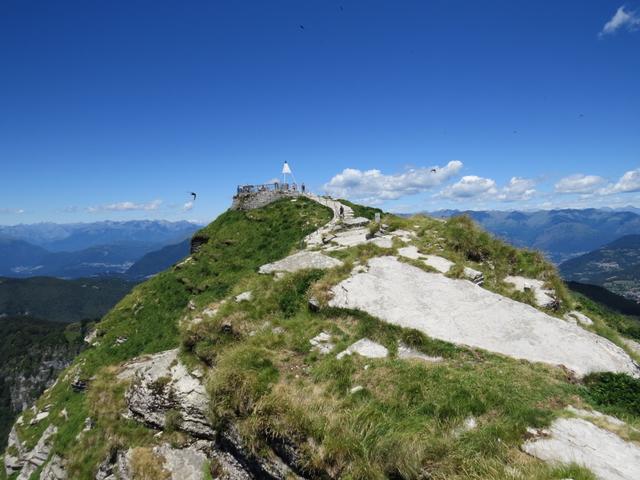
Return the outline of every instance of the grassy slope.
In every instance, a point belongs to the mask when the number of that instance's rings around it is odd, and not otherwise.
[[[560,369],[454,346],[427,338],[419,332],[389,326],[361,313],[326,309],[314,314],[306,306],[309,294],[321,297],[328,287],[347,275],[354,263],[387,252],[369,244],[337,253],[347,265],[331,272],[306,272],[290,275],[277,282],[256,275],[245,279],[242,288],[254,291],[254,301],[224,304],[217,316],[184,331],[184,347],[208,364],[216,363],[208,381],[212,421],[222,425],[229,422],[237,424],[249,444],[258,452],[266,444],[285,439],[299,446],[302,467],[312,477],[321,470],[343,478],[416,478],[425,470],[433,478],[513,478],[514,469],[525,478],[593,478],[589,472],[574,466],[552,468],[532,460],[518,450],[527,426],[545,426],[569,404],[599,404],[588,388],[577,384]],[[508,274],[520,274],[543,279],[556,288],[565,306],[558,313],[576,306],[553,269],[539,253],[518,250],[492,238],[463,217],[444,223],[423,217],[404,220],[389,216],[383,220],[393,228],[418,228],[418,243],[425,252],[440,253],[456,261],[484,270],[488,288],[530,303],[531,297],[510,290],[498,280]],[[368,337],[386,345],[392,353],[392,360],[375,360],[353,357],[337,361],[333,355],[321,356],[311,350],[309,340],[322,331],[331,332],[338,341],[335,351],[339,351],[358,339]],[[437,364],[401,361],[394,358],[399,339],[428,354],[445,356],[445,362]],[[613,338],[617,334],[586,305],[583,309]],[[619,408],[616,412],[637,425],[640,412]],[[466,432],[463,428],[464,421],[472,416],[478,420],[478,429]],[[222,333],[221,324],[232,325],[233,333]],[[352,395],[353,386],[364,387]]]
[[[162,274],[135,289],[100,324],[102,346],[85,352],[75,364],[86,378],[97,374],[86,396],[72,393],[64,380],[40,403],[55,402],[50,419],[65,405],[71,416],[62,426],[55,448],[70,459],[73,478],[87,478],[111,445],[146,447],[154,442],[151,432],[139,425],[121,419],[124,386],[114,381],[114,370],[106,367],[137,355],[175,347],[181,334],[184,361],[217,366],[208,373],[207,387],[211,397],[211,420],[217,424],[236,423],[249,445],[257,451],[273,441],[294,442],[300,451],[300,466],[312,477],[319,471],[350,479],[417,478],[422,471],[434,479],[514,479],[514,471],[529,479],[593,479],[589,472],[573,466],[553,468],[531,459],[518,449],[527,426],[546,426],[568,404],[601,405],[601,379],[593,378],[593,385],[578,385],[563,370],[431,340],[419,332],[390,326],[361,313],[327,308],[315,313],[306,309],[309,293],[319,296],[349,272],[354,262],[389,252],[368,244],[338,253],[346,265],[330,272],[308,271],[288,275],[278,281],[255,273],[258,265],[284,256],[316,225],[328,219],[328,212],[301,199],[295,203],[287,201],[247,213],[227,212],[199,234],[210,238],[193,262]],[[445,223],[422,217],[407,219],[388,217],[383,220],[393,228],[410,228],[418,231],[417,245],[424,251],[444,254],[453,260],[484,270],[488,288],[528,302],[530,297],[512,292],[498,280],[507,274],[522,274],[543,279],[556,287],[567,310],[577,303],[565,290],[553,268],[536,253],[516,250],[482,232],[466,219],[455,219]],[[365,336],[388,346],[392,358],[380,361],[351,356],[339,361],[332,355],[321,356],[310,349],[309,339],[326,330],[334,335],[337,351]],[[245,290],[254,291],[252,302],[225,302],[215,317],[179,329],[177,319],[198,315],[202,308]],[[396,359],[398,339],[427,354],[445,357],[441,364]],[[618,338],[614,326],[587,304],[579,306],[612,338]],[[640,425],[640,415],[633,402],[623,406],[608,406],[633,424]],[[76,443],[75,436],[90,413],[98,426]],[[45,422],[21,433],[32,444],[45,426]],[[468,417],[477,418],[478,428],[466,432],[462,426]],[[112,345],[118,335],[130,339],[116,348]],[[195,311],[185,308],[189,299],[194,301]],[[350,393],[353,386],[363,386],[356,394]]]
[[[98,323],[99,345],[82,353],[54,388],[38,401],[39,406],[49,403],[53,404],[49,418],[33,427],[19,428],[20,436],[32,447],[49,423],[49,419],[60,428],[54,448],[71,461],[70,471],[72,478],[90,478],[93,471],[112,446],[119,444],[145,444],[152,440],[151,432],[137,424],[120,418],[123,402],[123,386],[115,382],[112,366],[139,355],[174,348],[179,344],[178,320],[188,311],[187,305],[190,300],[200,306],[222,299],[239,280],[257,270],[260,265],[286,256],[308,234],[330,219],[330,210],[306,199],[300,199],[296,202],[284,200],[255,211],[247,212],[227,211],[197,234],[210,239],[191,262],[164,272],[138,286]],[[94,378],[86,395],[72,392],[70,383],[76,375],[85,379]],[[88,415],[95,419],[97,427],[82,436],[82,442],[75,440]],[[61,420],[60,413],[64,407],[68,411],[69,421]],[[128,338],[121,346],[114,343],[118,337]],[[25,413],[25,425],[32,415],[29,411]]]

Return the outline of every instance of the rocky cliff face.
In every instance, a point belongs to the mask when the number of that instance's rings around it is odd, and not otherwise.
[[[134,290],[98,325],[89,347],[13,426],[4,459],[5,474],[19,479],[252,479],[333,478],[368,479],[399,478],[594,479],[630,480],[638,477],[640,412],[632,401],[604,400],[607,392],[640,390],[638,359],[602,312],[587,309],[568,294],[552,267],[535,253],[518,251],[491,238],[464,219],[442,222],[427,218],[399,219],[388,216],[379,224],[355,216],[350,208],[333,200],[311,196],[281,200],[260,209],[227,212],[197,236],[204,240],[192,256]],[[620,462],[615,455],[589,455],[594,448],[619,453]],[[598,413],[597,405],[618,416]]]
[[[3,338],[1,349],[0,374],[3,386],[2,390],[3,420],[7,419],[0,427],[3,432],[8,432],[11,424],[18,414],[32,405],[45,389],[52,385],[60,372],[69,365],[82,347],[82,328],[78,323],[70,327],[63,324],[35,320],[28,317],[4,319],[0,325]],[[73,331],[65,334],[65,328]],[[3,443],[6,437],[2,437]]]
[[[0,369],[10,392],[11,408],[16,412],[20,412],[32,405],[45,389],[52,385],[60,372],[69,365],[77,352],[64,346],[57,348],[48,348],[38,351],[30,351],[26,354],[32,358],[37,358],[37,365],[34,369],[22,370],[18,367],[6,366]]]

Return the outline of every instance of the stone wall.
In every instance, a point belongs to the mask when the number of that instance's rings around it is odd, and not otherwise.
[[[282,198],[299,196],[301,192],[288,190],[268,190],[260,192],[241,193],[233,197],[233,200],[231,208],[233,210],[249,210],[259,208]]]

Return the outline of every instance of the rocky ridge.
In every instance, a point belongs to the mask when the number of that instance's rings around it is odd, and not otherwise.
[[[430,337],[515,358],[561,366],[577,377],[600,371],[621,372],[636,377],[640,374],[638,366],[624,349],[587,329],[590,325],[579,314],[565,320],[545,310],[556,306],[554,293],[537,279],[524,279],[555,302],[538,303],[542,295],[533,296],[540,309],[480,287],[482,272],[469,265],[461,265],[461,278],[451,278],[457,263],[440,255],[421,253],[412,242],[418,232],[385,227],[372,231],[363,220],[355,218],[351,208],[334,200],[309,195],[311,199],[332,209],[333,217],[330,222],[306,237],[306,249],[258,268],[263,276],[274,274],[276,282],[285,272],[290,274],[311,269],[330,270],[344,268],[345,262],[333,256],[350,248],[369,245],[382,250],[367,261],[358,263],[347,276],[330,288],[329,307],[365,312],[389,324],[421,331]],[[301,468],[300,451],[285,438],[271,437],[268,446],[258,453],[246,443],[235,424],[218,425],[211,421],[208,392],[205,386],[207,374],[200,366],[188,367],[177,348],[132,359],[120,365],[116,379],[127,384],[124,416],[157,431],[160,438],[171,429],[187,435],[178,447],[160,440],[154,447],[131,447],[112,452],[99,466],[95,479],[134,479],[142,458],[149,458],[158,464],[158,478],[185,479],[204,479],[205,468],[217,478],[241,479],[258,478],[274,479],[336,477],[332,472]],[[603,417],[598,412],[580,416],[575,409],[573,419],[556,419],[547,432],[531,429],[530,438],[522,442],[522,451],[544,461],[580,464],[590,469],[598,478],[616,480],[637,478],[640,450],[636,444],[593,422]],[[63,457],[51,454],[50,441],[58,431],[50,425],[44,431],[34,448],[27,451],[14,428],[5,462],[6,473],[25,479],[41,468],[40,478],[61,480],[68,477]],[[383,345],[364,337],[335,354],[339,361],[348,356],[360,356],[381,361],[389,357],[389,350]],[[398,345],[398,359],[440,363],[443,359],[422,354],[405,345]],[[325,356],[334,350],[332,334],[324,332],[309,341]],[[615,454],[594,457],[585,453],[601,444],[620,454],[628,466],[611,465]],[[255,296],[246,290],[227,304],[251,304]],[[467,418],[457,437],[478,428],[476,418]],[[234,335],[239,327],[234,322],[220,326],[225,334]],[[426,269],[408,263],[402,258],[425,263]],[[194,319],[202,312],[190,304]],[[359,385],[350,389],[353,395],[365,388]],[[576,439],[582,437],[590,441],[579,445]],[[209,311],[214,318],[220,305]],[[628,427],[619,419],[616,428]],[[342,205],[345,214],[343,219],[338,213]],[[272,328],[273,336],[283,333]]]

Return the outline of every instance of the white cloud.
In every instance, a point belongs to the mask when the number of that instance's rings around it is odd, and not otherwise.
[[[619,193],[627,193],[640,191],[640,169],[635,169],[624,173],[622,177],[614,184],[609,185],[598,192],[603,195],[607,195]]]
[[[536,193],[536,182],[535,180],[518,177],[512,177],[508,184],[504,187],[502,189],[498,195],[498,199],[506,202],[523,201],[531,199]]]
[[[453,177],[460,171],[463,165],[461,161],[453,160],[443,167],[426,167],[408,170],[399,174],[385,175],[379,170],[370,170],[364,171],[350,168],[344,169],[342,173],[336,175],[323,187],[327,194],[337,198],[349,198],[370,203],[379,203],[385,200],[395,200],[404,196],[418,194],[439,185]]]
[[[613,16],[604,26],[599,35],[601,36],[614,33],[620,29],[625,28],[629,31],[636,30],[640,25],[640,17],[634,12],[625,11],[624,6],[620,6]]]
[[[88,211],[91,213],[95,213],[107,211],[117,212],[126,211],[150,211],[157,210],[160,206],[162,202],[161,200],[155,200],[145,203],[136,203],[127,201],[92,207],[88,207]]]
[[[192,201],[188,201],[183,205],[182,210],[186,212],[192,210],[194,206],[194,202]]]
[[[442,191],[440,195],[449,198],[467,198],[485,196],[493,196],[498,194],[495,181],[491,179],[472,175],[473,176],[464,176],[457,182],[449,186]]]
[[[563,194],[591,194],[596,192],[606,181],[605,179],[599,176],[579,174],[576,174],[563,178],[555,184],[555,192]]]
[[[25,210],[24,209],[16,208],[18,209],[12,208],[0,208],[0,214],[21,214],[25,213]]]

